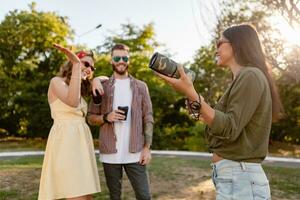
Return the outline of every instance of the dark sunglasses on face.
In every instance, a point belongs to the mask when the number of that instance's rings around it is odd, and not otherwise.
[[[95,67],[91,65],[90,64],[90,63],[86,61],[82,61],[83,65],[87,68],[89,68],[90,67],[92,71],[95,71]]]
[[[114,62],[120,62],[121,58],[126,64],[128,62],[129,58],[128,56],[114,56],[113,59]]]
[[[218,48],[224,43],[231,43],[229,41],[225,40],[218,40],[216,43],[217,48]]]

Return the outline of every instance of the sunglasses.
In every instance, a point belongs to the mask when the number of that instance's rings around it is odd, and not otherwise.
[[[120,62],[121,58],[126,64],[129,60],[129,57],[127,56],[115,56],[112,58],[114,62]]]
[[[87,68],[89,68],[90,67],[92,71],[95,71],[95,67],[90,64],[90,63],[86,61],[82,61],[83,65]]]
[[[217,48],[218,48],[224,43],[231,43],[229,41],[225,40],[218,40],[216,43]]]

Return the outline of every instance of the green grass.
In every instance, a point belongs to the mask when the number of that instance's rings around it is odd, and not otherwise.
[[[2,200],[7,199],[16,199],[18,195],[18,191],[16,190],[8,190],[10,191],[2,190],[1,188],[0,192],[0,196],[1,200],[4,199]]]
[[[48,142],[44,139],[38,138],[32,139],[20,138],[10,137],[6,137],[8,138],[1,139],[0,142],[0,152],[19,151],[29,151],[40,150],[44,150],[46,146],[46,142]]]
[[[300,199],[300,169],[294,168],[273,167],[264,167],[271,185],[272,191],[274,191],[275,195],[289,199]]]
[[[1,159],[0,162],[0,170],[2,171],[12,169],[26,169],[24,168],[30,169],[37,168],[41,168],[42,163],[43,161],[43,157],[39,156],[33,156],[31,157],[22,157],[10,159]]]
[[[210,168],[210,162],[192,158],[162,157],[154,157],[148,168],[150,179],[153,199],[167,200],[168,199],[215,199],[215,193],[210,178],[211,169]],[[23,157],[8,159],[0,159],[0,200],[19,200],[17,199],[27,200],[36,199],[38,194],[38,188],[41,169],[43,158],[40,156],[35,156],[31,157]],[[296,168],[291,168],[263,166],[270,181],[272,195],[272,199],[300,199],[300,194],[299,190],[300,186],[300,170]],[[102,166],[98,162],[98,167],[102,191],[101,193],[94,195],[94,199],[99,200],[104,199],[108,199],[108,192],[105,183]],[[123,195],[122,199],[135,199],[134,194],[128,180],[125,175],[123,183]]]

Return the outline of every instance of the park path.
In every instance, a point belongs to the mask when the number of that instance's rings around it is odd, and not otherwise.
[[[179,151],[154,150],[151,151],[153,156],[167,156],[171,157],[174,156],[179,157],[183,157],[187,158],[187,157],[196,159],[209,160],[211,159],[212,154],[204,152]],[[287,157],[281,157],[267,156],[263,163],[263,164],[275,166],[291,167],[300,168],[300,159]],[[12,157],[33,156],[39,156],[44,155],[44,151],[17,151],[15,152],[0,152],[0,159],[7,159]],[[94,153],[98,154],[100,153],[97,149]]]

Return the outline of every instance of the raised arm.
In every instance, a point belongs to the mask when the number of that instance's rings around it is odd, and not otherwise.
[[[80,102],[80,98],[81,94],[80,95],[81,83],[81,62],[79,58],[77,57],[75,53],[66,48],[56,44],[52,45],[57,49],[64,53],[66,55],[73,65],[72,69],[72,73],[69,85],[67,85],[63,79],[64,78],[57,77],[53,78],[50,83],[49,89],[51,94],[52,94],[68,105],[72,107],[76,107],[78,106]]]

